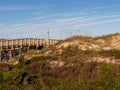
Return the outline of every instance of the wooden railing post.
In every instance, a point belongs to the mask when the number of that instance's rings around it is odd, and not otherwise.
[[[28,51],[29,53],[31,41],[29,37],[28,42]]]
[[[0,61],[2,61],[2,55],[4,53],[2,53],[5,45],[6,50],[8,50],[10,45],[11,49],[11,50],[7,52],[9,52],[10,60],[12,59],[13,55],[12,56],[14,48],[16,49],[17,46],[17,49],[19,45],[20,46],[19,50],[19,54],[22,54],[23,45],[25,45],[28,49],[29,52],[30,46],[34,45],[34,47],[35,45],[37,50],[40,44],[41,47],[43,45],[44,46],[48,46],[46,47],[53,45],[54,45],[59,42],[59,40],[51,39],[46,39],[32,38],[27,38],[29,39],[25,38],[26,39],[14,39],[10,40],[0,41]],[[14,46],[15,44],[15,48]]]
[[[10,50],[10,55],[9,53],[10,59],[11,61],[12,59],[12,50]]]
[[[27,39],[25,37],[25,46],[27,46]]]
[[[0,45],[1,43],[1,52],[3,48],[3,42],[1,41]]]
[[[30,48],[31,41],[29,37],[29,46]]]
[[[18,39],[16,39],[16,47],[18,47]]]
[[[2,60],[2,51],[0,51],[0,63]]]
[[[35,44],[35,39],[33,37],[33,47]]]
[[[12,40],[12,45],[11,46],[13,50],[14,47],[14,40]]]
[[[21,46],[23,46],[23,40],[21,38]]]
[[[39,45],[38,44],[38,37],[36,40],[36,50],[37,50]]]
[[[7,50],[9,47],[9,40],[7,40]]]

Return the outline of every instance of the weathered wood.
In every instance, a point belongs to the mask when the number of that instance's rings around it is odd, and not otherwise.
[[[51,39],[45,39],[31,38],[26,38],[24,39],[17,39],[5,40],[1,40],[0,43],[0,61],[4,61],[2,60],[2,56],[3,52],[10,52],[5,55],[7,55],[8,54],[10,58],[10,60],[14,57],[12,56],[15,52],[15,51],[19,50],[19,55],[22,54],[22,50],[21,52],[22,48],[24,48],[24,46],[27,50],[28,52],[31,46],[35,46],[37,50],[39,46],[47,47],[46,46],[48,47],[56,44],[59,40]]]
[[[0,50],[0,61],[2,61],[1,55],[2,57],[1,53],[2,54]]]

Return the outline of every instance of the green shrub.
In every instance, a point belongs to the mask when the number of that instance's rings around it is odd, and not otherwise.
[[[27,81],[31,84],[34,84],[35,82],[38,78],[37,76],[30,76]]]
[[[95,85],[94,88],[94,90],[118,90],[120,87],[120,78],[117,77],[115,71],[115,66],[108,64],[102,64],[100,67],[100,73],[101,75],[97,80],[94,85]]]
[[[113,65],[104,63],[100,65],[100,69],[103,74],[104,75],[109,74],[110,75],[114,75],[114,74],[116,70],[115,71],[116,67]]]
[[[101,55],[110,57],[111,56],[115,57],[116,59],[120,59],[120,50],[111,50],[107,51],[101,51],[100,53]]]
[[[2,83],[3,79],[3,74],[4,73],[0,72],[0,85]]]
[[[22,54],[19,58],[19,67],[24,67],[25,65],[25,60],[23,55]]]
[[[25,76],[22,83],[23,85],[27,85],[28,83],[29,76],[27,76],[29,75]]]
[[[30,60],[47,60],[51,58],[52,57],[46,56],[37,56],[35,57],[34,57]]]
[[[60,85],[62,86],[58,86],[52,88],[54,89],[51,90],[66,90],[64,86]]]

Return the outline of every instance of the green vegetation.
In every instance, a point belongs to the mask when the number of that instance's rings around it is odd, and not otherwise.
[[[46,60],[50,59],[50,56],[35,56],[37,57],[32,57],[31,61],[32,60]]]
[[[102,76],[93,84],[95,85],[94,88],[98,90],[102,90],[100,89],[105,90],[119,90],[120,86],[120,77],[118,77],[115,71],[117,71],[115,69],[116,67],[112,65],[106,64],[102,64],[100,67],[100,73],[104,75],[100,75]]]
[[[49,73],[44,71],[45,72],[41,72],[45,75],[40,75],[36,76],[32,74],[34,73],[29,73],[18,69],[14,69],[7,72],[0,72],[0,90],[21,90],[25,90],[27,86],[31,86],[35,88],[32,90],[119,90],[120,86],[120,77],[118,77],[115,71],[116,71],[116,67],[112,65],[106,64],[104,64],[104,63],[100,65],[100,68],[96,68],[95,70],[95,62],[93,67],[93,64],[87,64],[88,67],[80,67],[85,70],[82,71],[81,68],[79,72],[74,66],[74,69],[69,67],[71,69],[65,71],[63,70],[56,73],[51,73],[51,75],[49,71]],[[93,69],[90,68],[92,67]],[[8,88],[9,86],[9,89]]]
[[[22,88],[20,87],[28,84],[32,82],[35,82],[33,81],[37,78],[34,76],[30,76],[29,74],[18,69],[13,69],[13,70],[6,72],[1,72],[0,75],[1,82],[0,83],[0,90],[18,90]]]
[[[25,59],[24,56],[20,56],[19,59],[19,64],[14,66],[13,65],[1,64],[0,63],[0,67],[3,69],[0,69],[0,90],[47,90],[119,90],[120,86],[120,73],[119,75],[120,66],[117,66],[113,64],[102,63],[94,62],[85,62],[89,59],[96,56],[108,57],[113,56],[111,57],[119,58],[120,52],[119,50],[101,51],[94,51],[90,50],[84,51],[80,50],[79,51],[77,47],[67,47],[69,48],[64,48],[63,52],[60,54],[57,53],[56,55],[50,55],[44,56],[46,55],[35,56],[32,58],[28,60]],[[55,65],[50,63],[52,62],[64,62],[64,64],[63,66],[59,66],[59,64],[57,64],[54,66]]]
[[[111,50],[107,51],[101,51],[100,54],[104,56],[110,57],[111,56],[115,57],[116,59],[120,59],[120,50]]]
[[[19,67],[24,67],[25,65],[25,60],[23,55],[21,55],[19,59]]]

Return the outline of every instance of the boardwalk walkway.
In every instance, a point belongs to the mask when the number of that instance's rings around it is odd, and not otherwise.
[[[40,47],[47,47],[52,46],[59,42],[59,40],[51,39],[46,39],[32,38],[25,38],[21,39],[17,39],[3,40],[0,41],[0,61],[10,60],[12,58],[16,55],[18,55],[22,53],[23,52],[30,51],[28,50],[32,47],[36,49],[38,49]]]

